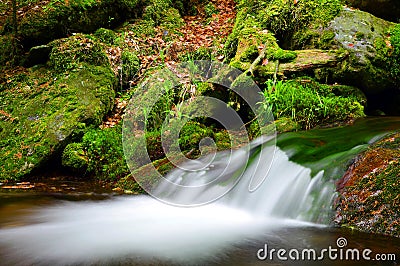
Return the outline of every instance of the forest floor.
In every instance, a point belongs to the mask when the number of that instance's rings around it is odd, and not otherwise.
[[[162,64],[172,68],[179,60],[179,55],[196,51],[202,48],[210,49],[214,60],[223,61],[224,57],[222,51],[226,37],[231,33],[236,16],[234,0],[212,0],[211,3],[216,7],[216,12],[211,15],[207,14],[203,7],[198,8],[198,14],[194,16],[183,16],[184,25],[174,33],[170,41],[165,41],[165,35],[169,33],[158,27],[157,34],[153,37],[148,37],[140,39],[136,39],[132,37],[133,33],[128,32],[125,38],[125,43],[131,46],[136,46],[135,50],[149,50],[155,47],[158,51],[153,54],[138,54],[141,64],[140,71],[136,74],[135,79],[131,81],[131,87],[135,86],[146,78],[155,67]],[[128,103],[125,97],[116,97],[115,102],[114,109],[106,118],[100,128],[105,128],[114,126],[121,121],[124,110]],[[117,55],[121,53],[113,48],[108,51],[111,61],[118,62]]]

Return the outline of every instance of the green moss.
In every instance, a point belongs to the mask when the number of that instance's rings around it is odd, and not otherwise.
[[[179,142],[181,149],[181,150],[186,151],[195,150],[199,151],[199,144],[201,140],[207,137],[212,138],[214,134],[212,130],[201,124],[197,122],[189,121],[191,122],[186,123],[181,130],[179,136]]]
[[[220,151],[230,149],[232,148],[231,138],[228,131],[224,130],[223,130],[216,132],[214,135],[214,139],[218,150]]]
[[[26,11],[19,24],[19,31],[24,43],[29,47],[46,43],[60,37],[65,37],[68,33],[75,32],[83,32],[87,33],[92,32],[101,27],[112,27],[117,25],[126,19],[139,16],[143,7],[142,1],[135,0],[131,1],[127,0],[120,0],[116,1],[110,0],[101,1],[89,0],[71,0],[67,2],[66,1],[49,1],[43,8],[33,8]]]
[[[63,152],[62,157],[62,164],[63,166],[68,168],[75,172],[79,173],[83,173],[86,171],[88,164],[88,159],[85,153],[82,143],[71,143],[66,146],[66,147]]]
[[[143,38],[150,37],[154,37],[156,33],[154,21],[150,20],[137,19],[132,21],[127,25],[124,25],[124,27],[118,29],[117,31],[123,34],[126,34],[127,32],[131,33],[134,37]]]
[[[91,37],[81,34],[77,34],[69,38],[59,39],[55,41],[50,44],[53,48],[50,54],[50,64],[56,71],[63,72],[68,70],[77,69],[81,68],[83,63],[93,65],[104,66],[109,67],[109,62],[106,54],[105,54],[103,46],[97,41]]]
[[[7,67],[11,67],[19,63],[20,58],[21,60],[22,54],[22,47],[18,39],[11,35],[3,35],[5,36],[0,36],[0,70],[3,68]]]
[[[0,180],[17,180],[30,173],[32,169],[42,166],[54,154],[60,153],[69,142],[78,140],[88,128],[100,124],[104,115],[113,107],[115,78],[110,68],[97,67],[86,65],[85,68],[79,69],[65,76],[54,76],[52,70],[44,68],[31,69],[24,73],[10,77],[8,83],[3,83],[0,92],[2,114],[0,116],[0,155],[2,163],[0,167]]]
[[[397,82],[397,84],[400,84],[400,24],[397,24],[390,32],[390,41],[391,45],[393,48],[390,58],[390,62],[389,64],[390,68],[390,72],[392,76]]]
[[[172,7],[172,2],[168,0],[151,0],[151,4],[150,4],[144,9],[143,18],[144,20],[153,21],[155,26],[165,26],[169,28],[177,28],[183,25],[183,21],[180,15],[178,10]]]
[[[124,155],[122,145],[122,134],[121,127],[119,126],[113,128],[99,129],[95,129],[91,130],[84,135],[82,141],[82,145],[87,157],[88,163],[88,171],[93,173],[97,178],[110,181],[117,180],[125,176],[129,173],[129,170],[124,159]]]
[[[296,52],[292,51],[287,51],[282,49],[278,49],[274,51],[271,56],[267,56],[268,59],[271,60],[279,60],[280,63],[290,62],[290,61],[294,60],[297,56]]]
[[[232,33],[228,38],[225,47],[226,54],[229,58],[233,57],[235,48],[238,43],[238,39],[241,35],[241,31],[245,28],[257,28],[259,31],[266,30],[270,31],[276,38],[280,40],[282,47],[289,47],[293,37],[298,32],[305,32],[311,24],[315,29],[325,25],[339,13],[342,8],[342,0],[299,1],[295,5],[293,1],[283,1],[279,0],[267,1],[244,1],[239,1],[238,8],[238,12]],[[300,34],[296,37],[307,38],[304,34]]]
[[[99,29],[95,31],[94,36],[96,37],[102,42],[106,44],[111,45],[116,44],[117,34],[112,30],[103,28],[99,28]]]
[[[134,77],[137,73],[140,67],[140,61],[138,57],[135,53],[125,50],[124,50],[121,55],[121,66],[119,70],[120,82],[121,82],[123,86],[129,85],[129,83]]]

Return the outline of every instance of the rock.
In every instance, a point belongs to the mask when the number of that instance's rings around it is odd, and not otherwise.
[[[349,52],[350,57],[331,73],[333,80],[359,87],[368,95],[381,93],[395,86],[394,82],[387,73],[386,67],[381,61],[377,60],[380,52],[377,48],[377,44],[380,40],[384,42],[388,40],[387,32],[394,25],[391,23],[364,12],[356,10],[344,9],[329,25],[325,30],[335,32],[334,42]]]
[[[116,79],[107,61],[101,60],[92,60],[91,55],[100,58],[107,58],[103,51],[96,50],[99,46],[83,39],[81,50],[75,48],[76,39],[72,38],[60,40],[52,44],[52,51],[50,55],[50,60],[53,67],[39,66],[17,72],[1,83],[0,96],[2,100],[0,107],[0,157],[2,161],[0,168],[0,180],[18,180],[32,172],[32,170],[44,166],[47,161],[56,155],[60,155],[66,145],[79,139],[88,129],[100,124],[105,114],[110,111],[114,103]],[[82,50],[87,53],[81,54]]]
[[[138,17],[142,12],[143,5],[141,1],[135,0],[130,1],[126,0],[119,0],[91,1],[83,2],[75,1],[61,2],[54,3],[50,2],[45,6],[40,6],[27,10],[19,23],[19,33],[25,47],[31,47],[47,43],[55,39],[65,37],[71,33],[80,32],[90,33],[101,27],[115,27],[126,19]]]
[[[39,45],[41,46],[36,46],[31,48],[29,52],[26,60],[24,66],[29,67],[40,64],[44,64],[49,60],[49,56],[52,49],[52,47],[48,45]]]
[[[130,82],[135,76],[139,70],[140,66],[140,61],[137,55],[134,53],[127,51],[123,51],[121,55],[121,63],[122,63],[119,69],[120,82],[122,86],[130,86]]]
[[[400,155],[400,133],[394,133],[375,144],[362,154],[356,160],[349,168],[341,180],[336,184],[340,195],[337,201],[335,222],[340,225],[346,227],[355,228],[361,231],[384,234],[400,237],[400,228],[399,224],[400,220],[399,196],[400,192],[399,180],[400,170],[400,163],[398,159]]]
[[[331,83],[336,82],[359,87],[369,97],[384,93],[398,85],[392,75],[388,74],[388,69],[390,52],[391,46],[388,31],[393,28],[395,24],[376,17],[368,13],[362,11],[344,8],[339,14],[323,28],[307,28],[302,30],[295,34],[292,43],[292,47],[306,49],[314,48],[327,49],[335,49],[347,51],[348,55],[341,63],[331,68],[318,69],[315,73],[316,77],[320,80],[327,81]]]
[[[378,17],[380,17],[393,22],[398,22],[400,18],[400,1],[396,0],[346,0],[347,4],[351,6],[370,13]]]

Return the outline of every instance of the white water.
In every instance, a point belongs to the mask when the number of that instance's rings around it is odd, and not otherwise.
[[[98,202],[63,202],[54,206],[38,209],[32,217],[34,223],[24,226],[0,230],[0,245],[8,257],[4,263],[26,265],[36,263],[40,265],[62,265],[76,263],[91,263],[118,260],[125,257],[132,258],[136,261],[159,261],[186,264],[221,257],[225,251],[258,237],[273,229],[284,226],[301,226],[324,221],[329,208],[334,190],[333,184],[322,181],[323,172],[311,179],[309,169],[289,161],[285,153],[277,149],[272,166],[260,164],[256,170],[248,166],[239,183],[223,197],[213,203],[198,207],[185,208],[172,206],[160,202],[148,196],[123,197],[113,200]],[[269,171],[266,179],[256,191],[249,193],[249,183],[254,175]]]

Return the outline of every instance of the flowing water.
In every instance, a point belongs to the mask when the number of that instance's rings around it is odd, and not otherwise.
[[[279,136],[272,164],[262,164],[263,158],[271,153],[253,152],[261,146],[255,142],[249,152],[250,158],[257,157],[261,163],[256,167],[251,163],[247,164],[240,181],[230,191],[213,203],[197,207],[177,207],[165,204],[148,196],[120,196],[96,194],[107,199],[73,200],[70,194],[68,200],[58,193],[57,196],[40,193],[0,193],[0,265],[84,265],[89,264],[104,265],[190,265],[284,265],[288,264],[303,265],[313,263],[307,260],[294,261],[268,257],[261,261],[257,254],[264,255],[264,249],[314,249],[319,250],[330,247],[338,248],[336,241],[340,237],[346,238],[349,248],[370,249],[375,253],[394,253],[400,258],[400,239],[366,234],[332,227],[333,211],[331,207],[335,196],[335,182],[341,177],[354,156],[367,148],[372,143],[391,131],[400,128],[400,118],[370,118],[357,121],[355,125],[346,127],[285,134]],[[196,181],[210,178],[214,170],[194,172],[171,172],[170,179],[196,177]],[[326,256],[323,264],[342,265],[366,265],[364,261],[331,259]],[[255,175],[268,173],[264,181],[254,192],[248,188]],[[222,154],[215,165],[221,165],[225,160]],[[187,199],[190,195],[175,193],[175,197],[181,197]],[[240,155],[234,164],[240,165]],[[322,260],[316,260],[314,264],[319,265]],[[391,261],[388,265],[394,265],[397,261]],[[264,149],[268,150],[272,147],[267,145]]]

